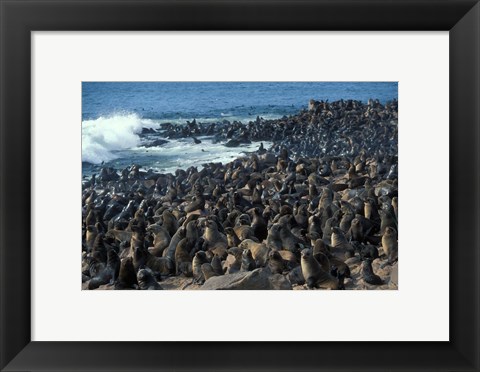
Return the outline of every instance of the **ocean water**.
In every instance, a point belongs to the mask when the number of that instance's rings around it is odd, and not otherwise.
[[[228,162],[244,152],[253,151],[261,144],[255,143],[237,148],[227,148],[220,143],[214,144],[209,137],[199,138],[203,143],[197,145],[190,139],[170,140],[167,144],[156,147],[144,147],[149,138],[141,133],[143,128],[160,128],[160,124],[168,122],[182,124],[195,119],[199,122],[218,122],[223,120],[249,122],[258,116],[269,119],[295,114],[307,107],[310,99],[332,101],[342,99],[353,99],[365,102],[372,98],[384,103],[398,98],[398,84],[394,82],[82,82],[82,157],[84,174],[87,175],[99,170],[95,167],[102,164],[119,168],[123,168],[132,164],[140,164],[145,170],[150,168],[164,172],[172,172],[178,168],[186,168],[192,165],[197,166],[210,161]]]

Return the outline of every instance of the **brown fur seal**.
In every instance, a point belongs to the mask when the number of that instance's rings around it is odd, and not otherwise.
[[[137,277],[133,265],[131,256],[121,260],[121,263],[119,273],[119,277],[117,282],[114,289],[134,289],[138,284]]]
[[[162,222],[163,220],[162,227],[163,225],[172,237],[175,234],[178,229],[178,222],[177,220],[172,213],[168,210],[164,210],[162,214]]]
[[[395,262],[398,258],[398,247],[397,234],[394,228],[390,227],[386,227],[384,235],[382,237],[382,246],[385,253],[387,257],[388,262],[391,263]]]
[[[135,271],[138,272],[138,270],[143,269],[147,267],[147,262],[149,258],[151,255],[150,254],[145,248],[141,247],[137,247],[134,249],[134,253],[132,257],[132,260]]]
[[[382,235],[387,227],[391,227],[396,228],[397,226],[397,222],[394,213],[393,209],[390,205],[390,208],[386,209],[381,209],[378,211],[380,215],[381,221],[380,232]]]
[[[107,249],[104,242],[105,234],[101,233],[98,233],[96,237],[93,246],[92,250],[91,255],[100,261],[106,263],[107,259]]]
[[[163,252],[163,257],[168,257],[172,260],[176,259],[175,258],[175,253],[176,247],[181,240],[186,237],[185,236],[186,232],[185,227],[181,226],[175,233],[170,241],[169,245]]]
[[[161,290],[163,289],[157,282],[153,276],[151,272],[145,269],[142,269],[137,272],[137,279],[139,286],[140,290]]]
[[[282,241],[280,235],[281,225],[279,224],[273,224],[270,228],[268,232],[267,241],[267,246],[272,249],[277,250],[281,250],[283,246]]]
[[[253,218],[251,227],[252,227],[255,236],[258,240],[260,242],[267,238],[268,233],[267,224],[261,213],[260,209],[258,208],[254,208],[253,211]]]
[[[146,257],[146,266],[152,270],[156,275],[165,276],[169,276],[175,272],[175,268],[174,261],[169,257],[156,257],[152,255],[146,250],[144,250]]]
[[[168,247],[171,240],[171,237],[169,233],[166,228],[157,224],[153,224],[147,227],[147,231],[153,232],[154,239],[153,243],[153,247],[149,248],[150,253],[158,257],[162,256],[164,250]]]
[[[199,284],[203,284],[205,280],[201,267],[204,263],[208,263],[205,253],[206,252],[200,251],[195,254],[192,264],[192,268],[194,280],[194,282]]]
[[[270,249],[264,244],[263,243],[259,243],[249,239],[245,239],[239,246],[239,248],[246,249],[250,250],[253,257],[258,267],[259,266],[265,266],[266,263],[268,258],[268,253]]]
[[[242,256],[241,271],[251,271],[255,269],[256,268],[256,264],[251,252],[249,249],[247,249],[243,251]]]
[[[304,279],[301,266],[298,266],[290,271],[287,276],[288,279],[292,285],[296,284],[300,285],[304,285],[305,283],[305,279]]]
[[[376,285],[380,285],[384,284],[384,282],[378,275],[374,274],[372,266],[372,259],[368,258],[363,261],[362,266],[362,276],[365,282],[369,284]]]
[[[218,275],[214,270],[211,264],[207,263],[205,263],[201,265],[201,270],[203,275],[206,281],[207,280],[214,276],[218,276]]]
[[[394,196],[391,203],[394,210],[395,216],[398,220],[398,197],[396,196]]]
[[[214,250],[216,248],[222,248],[227,249],[227,239],[225,235],[219,232],[217,224],[211,220],[206,220],[206,226],[203,238],[204,238],[206,244],[206,248],[210,250]]]
[[[246,225],[241,225],[233,228],[236,234],[240,241],[242,241],[246,239],[257,240],[257,238],[255,237],[253,229],[250,226]]]
[[[333,227],[332,230],[331,240],[332,246],[332,252],[338,254],[342,255],[348,258],[354,256],[354,249],[350,243],[349,244],[342,230],[337,227]]]
[[[242,257],[243,249],[237,247],[233,247],[228,250],[228,255],[224,265],[224,270],[226,274],[231,274],[240,271],[241,266],[242,262]]]
[[[301,253],[301,263],[302,273],[308,287],[309,288],[315,288],[322,287],[320,288],[338,289],[338,281],[328,273],[324,271],[320,265],[313,256],[311,249],[303,249]]]
[[[284,272],[286,267],[285,262],[278,251],[274,250],[270,250],[268,254],[268,266],[272,274],[277,274],[275,273],[281,274]]]
[[[187,238],[183,238],[178,244],[176,248],[175,255],[175,272],[177,276],[183,274],[186,276],[192,276],[192,260],[190,255],[186,247],[188,242]]]
[[[86,236],[85,241],[87,249],[87,252],[91,252],[93,248],[94,243],[98,233],[98,230],[96,226],[94,225],[88,225],[86,229]]]
[[[280,230],[280,236],[282,243],[282,248],[289,251],[294,253],[298,253],[304,246],[306,242],[303,241],[294,234],[292,233],[292,229],[290,229],[288,225],[284,224],[283,224],[281,229]]]
[[[130,242],[130,250],[129,257],[133,256],[134,250],[134,249],[138,247],[140,248],[144,248],[145,235],[145,231],[139,227],[135,226],[132,226],[132,236]]]
[[[205,207],[205,200],[202,195],[194,195],[190,203],[183,210],[187,213],[193,212],[199,210],[203,210]]]
[[[298,261],[297,256],[293,253],[289,251],[285,250],[281,250],[277,252],[281,255],[282,258],[285,262],[288,270],[289,270],[300,265],[300,263]]]
[[[114,284],[119,276],[120,264],[120,260],[115,250],[113,249],[109,249],[107,255],[107,265],[102,269],[98,272],[98,266],[94,277],[92,277],[88,284],[88,289],[90,290],[98,288],[101,285],[110,284]]]
[[[223,275],[224,273],[222,266],[222,264],[220,258],[216,255],[213,256],[211,263],[212,268],[217,275]]]
[[[238,246],[241,242],[237,235],[232,227],[226,227],[225,230],[226,235],[227,239],[227,244],[229,248]]]
[[[350,236],[351,239],[355,241],[363,242],[364,238],[364,235],[363,226],[361,222],[358,218],[355,218],[351,221],[350,228],[347,235]]]

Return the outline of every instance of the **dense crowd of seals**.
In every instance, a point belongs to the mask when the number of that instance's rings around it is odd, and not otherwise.
[[[180,289],[391,289],[397,287],[396,275],[398,255],[398,159],[397,155],[398,105],[396,101],[385,104],[370,100],[366,103],[352,100],[329,102],[311,100],[307,109],[296,115],[274,120],[257,119],[246,124],[238,123],[201,124],[195,121],[182,125],[165,124],[160,133],[166,139],[209,135],[228,146],[236,146],[254,141],[270,141],[274,145],[269,149],[261,148],[227,164],[215,163],[204,164],[202,169],[191,167],[185,170],[179,169],[173,174],[163,174],[134,165],[121,170],[104,167],[97,174],[84,178],[82,198],[82,289],[139,289],[143,290]]]

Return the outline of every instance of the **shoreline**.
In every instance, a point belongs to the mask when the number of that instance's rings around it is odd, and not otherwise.
[[[224,143],[240,146],[244,143],[269,140],[274,144],[268,149],[260,149],[225,164],[209,162],[200,169],[193,167],[170,174],[141,170],[137,164],[124,169],[103,168],[95,177],[84,180],[82,188],[82,289],[89,289],[337,289],[398,289],[397,241],[398,191],[398,104],[395,100],[389,107],[371,100],[366,104],[356,101],[319,102],[311,100],[308,109],[291,116],[273,120],[258,119],[247,124],[235,122],[213,127],[192,121],[183,126],[167,125],[162,128],[164,138],[194,138],[208,133]]]

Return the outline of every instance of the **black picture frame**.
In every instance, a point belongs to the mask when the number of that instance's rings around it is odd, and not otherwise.
[[[1,51],[0,111],[0,277],[0,368],[4,371],[63,371],[244,370],[300,371],[307,370],[413,370],[480,371],[479,341],[479,270],[479,209],[480,5],[474,0],[424,0],[420,1],[396,0],[296,0],[225,0],[181,0],[177,1],[161,0],[80,1],[76,0],[0,0]],[[258,343],[212,342],[31,342],[31,335],[31,155],[31,32],[39,30],[274,30],[392,30],[449,31],[450,49],[450,173],[449,177],[450,229],[450,342],[264,342]],[[435,275],[446,275],[429,268],[425,274],[434,282]]]

